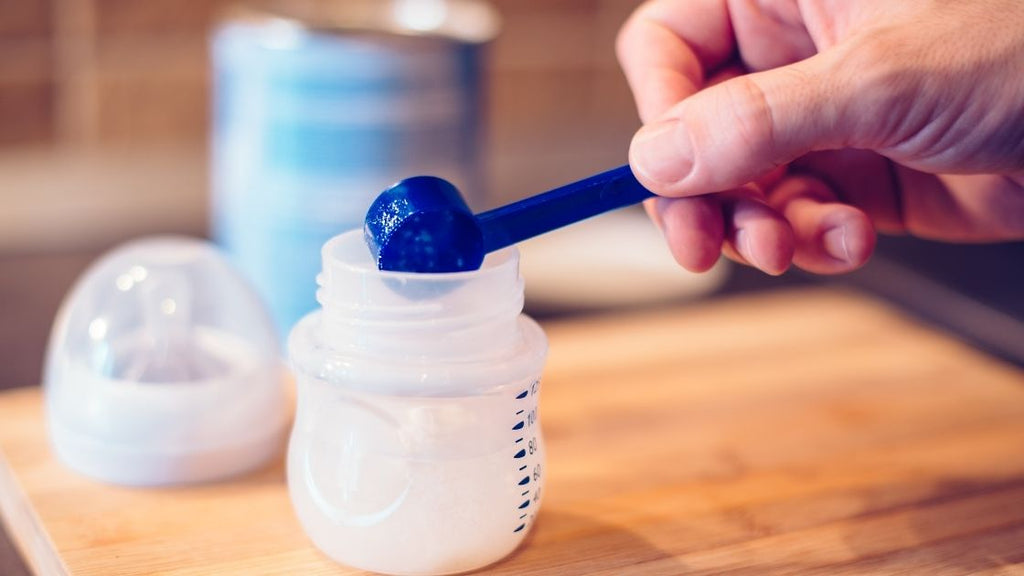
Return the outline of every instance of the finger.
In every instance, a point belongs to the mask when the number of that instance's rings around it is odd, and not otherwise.
[[[752,266],[772,275],[779,275],[785,272],[791,264],[795,249],[793,233],[788,222],[762,199],[744,192],[735,192],[720,195],[726,228],[723,252],[734,260]]]
[[[905,224],[909,232],[920,237],[947,241],[982,242],[1024,240],[1024,183],[1021,178],[987,174],[935,175],[923,173],[897,165],[896,170],[902,193]]]
[[[644,123],[651,122],[674,105],[697,91],[703,84],[704,75],[726,61],[734,50],[733,36],[725,0],[651,0],[640,6],[627,21],[619,33],[616,46],[618,58],[634,95],[641,119]]]
[[[716,85],[747,73],[739,64],[734,64],[732,65],[727,65],[717,70],[705,79],[704,88]]]
[[[797,2],[766,2],[755,0],[742,0],[731,3],[731,19],[737,41],[740,59],[748,70],[757,71],[770,69],[790,64],[809,57],[818,51],[804,21],[805,16]]]
[[[792,165],[794,169],[821,179],[840,201],[858,207],[869,216],[875,229],[882,233],[897,234],[905,232],[899,186],[895,168],[890,160],[876,153],[864,150],[849,149],[813,153],[796,160]]]
[[[834,67],[830,55],[822,54],[779,69],[737,77],[692,95],[670,109],[662,119],[641,129],[634,138],[630,148],[630,162],[638,179],[648,188],[659,195],[678,197],[697,195],[736,188],[813,150],[840,148],[852,143],[854,126],[844,125],[844,104],[837,89],[840,81],[831,72]]]
[[[673,257],[684,268],[693,272],[704,272],[711,268],[717,261],[720,256],[724,234],[724,224],[721,207],[716,198],[707,196],[680,199],[656,198],[645,203],[645,208],[662,230]]]
[[[784,216],[790,225],[794,234],[795,250],[793,261],[799,268],[818,274],[835,274],[849,272],[865,264],[874,250],[876,237],[874,229],[868,216],[856,207],[838,202],[834,194],[822,180],[805,175],[785,177],[769,194],[769,203]]]

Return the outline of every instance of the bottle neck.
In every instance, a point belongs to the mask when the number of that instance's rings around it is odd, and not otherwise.
[[[522,338],[517,322],[523,306],[523,283],[518,270],[518,255],[514,248],[489,255],[480,270],[465,273],[429,274],[387,272],[376,269],[360,230],[334,237],[323,248],[323,269],[318,278],[318,300],[322,306],[321,329],[325,345],[337,350],[351,350],[360,354],[395,359],[479,361],[497,359],[517,348]]]

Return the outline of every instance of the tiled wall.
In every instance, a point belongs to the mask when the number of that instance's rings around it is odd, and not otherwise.
[[[0,0],[0,146],[54,142],[84,145],[135,145],[201,142],[205,137],[208,113],[207,32],[226,0]],[[501,148],[531,147],[539,138],[569,143],[582,139],[627,137],[637,122],[629,95],[613,57],[614,32],[639,0],[493,0],[504,17],[504,33],[493,47],[490,78],[492,141]]]
[[[0,0],[0,146],[11,144],[45,142],[52,138],[54,131],[54,97],[55,93],[52,37],[53,21],[52,6],[48,0]]]

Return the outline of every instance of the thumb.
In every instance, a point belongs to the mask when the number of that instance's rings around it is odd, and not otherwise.
[[[656,121],[644,127],[635,136],[630,147],[630,164],[641,183],[659,195],[676,197],[697,195],[739,187],[811,151],[844,147],[856,140],[851,132],[856,126],[845,126],[842,120],[844,103],[836,66],[830,65],[830,55],[819,54],[811,58],[780,68],[736,77],[702,90],[678,103]]]

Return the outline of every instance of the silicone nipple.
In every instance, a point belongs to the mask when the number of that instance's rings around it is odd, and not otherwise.
[[[73,469],[102,480],[129,485],[163,485],[211,480],[238,474],[262,465],[279,452],[287,423],[287,405],[273,328],[257,296],[211,244],[186,238],[164,237],[138,240],[107,253],[89,267],[66,296],[54,323],[48,349],[45,385],[47,423],[57,457]]]
[[[195,334],[192,316],[193,298],[189,280],[181,272],[171,269],[149,269],[136,265],[128,274],[118,278],[119,288],[134,292],[142,315],[141,333],[131,340],[117,354],[111,376],[118,379],[146,383],[189,382],[225,376],[231,370],[225,361],[216,357],[203,348]]]

